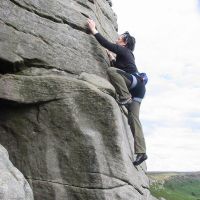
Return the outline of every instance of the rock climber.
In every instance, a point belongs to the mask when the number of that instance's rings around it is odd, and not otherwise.
[[[88,27],[91,32],[100,44],[109,51],[107,51],[111,64],[115,67],[109,67],[107,71],[111,82],[114,87],[115,87],[116,91],[119,96],[117,102],[121,105],[125,105],[128,110],[128,122],[130,126],[134,139],[134,146],[136,157],[135,161],[132,163],[136,166],[140,164],[147,159],[145,141],[143,133],[142,126],[139,119],[139,115],[140,105],[145,94],[146,90],[145,85],[148,80],[146,76],[142,77],[137,68],[135,64],[135,60],[133,52],[135,45],[135,38],[131,36],[128,32],[126,32],[118,37],[116,43],[110,42],[106,39],[97,31],[95,22],[91,19],[88,19],[87,22]],[[116,59],[115,57],[112,53],[116,54]]]

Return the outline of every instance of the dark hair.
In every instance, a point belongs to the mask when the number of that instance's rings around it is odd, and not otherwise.
[[[126,32],[122,34],[124,41],[124,42],[128,43],[126,45],[126,47],[132,51],[134,50],[136,41],[134,37],[129,34],[129,32]]]

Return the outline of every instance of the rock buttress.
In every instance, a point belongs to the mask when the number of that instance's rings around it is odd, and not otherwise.
[[[145,200],[150,198],[148,179],[145,173],[145,166],[136,168],[132,165],[133,153],[133,138],[128,125],[126,117],[120,109],[112,96],[116,93],[113,88],[105,78],[107,77],[106,70],[110,64],[105,51],[88,32],[86,25],[86,21],[89,16],[97,22],[98,30],[109,39],[115,39],[117,35],[117,28],[116,17],[111,8],[111,1],[101,0],[53,0],[47,1],[37,0],[2,0],[0,4],[0,112],[0,142],[9,152],[11,161],[24,175],[31,185],[36,200],[46,199],[51,200],[71,199],[90,200],[96,199],[103,200],[123,200],[138,199]]]

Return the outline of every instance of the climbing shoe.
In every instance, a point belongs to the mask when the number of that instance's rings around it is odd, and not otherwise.
[[[146,154],[144,153],[141,153],[137,154],[136,160],[132,163],[136,166],[139,165],[148,158]]]
[[[131,97],[127,99],[121,99],[117,100],[118,104],[122,105],[126,105],[132,103],[132,98]]]

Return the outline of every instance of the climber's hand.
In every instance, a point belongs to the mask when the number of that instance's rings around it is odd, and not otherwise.
[[[107,52],[108,57],[112,57],[110,56],[112,55],[110,51],[106,49],[106,54]]]
[[[110,60],[111,61],[116,60],[116,55],[111,52],[108,50],[106,50],[108,56]]]
[[[95,22],[91,19],[88,18],[87,22],[88,26],[88,27],[92,33],[93,34],[95,34],[99,31],[96,30],[96,26]]]

